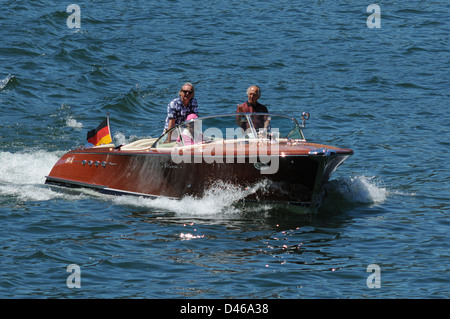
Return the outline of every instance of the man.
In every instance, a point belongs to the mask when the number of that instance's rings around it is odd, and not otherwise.
[[[194,86],[190,83],[185,83],[181,88],[179,92],[179,97],[176,98],[169,103],[167,109],[167,116],[165,121],[164,132],[165,132],[174,126],[183,122],[184,122],[189,114],[196,114],[198,117],[198,107],[197,100],[194,98],[195,92]]]
[[[242,104],[237,107],[236,113],[268,113],[267,107],[259,103],[258,100],[261,95],[261,90],[259,86],[253,85],[248,88],[247,91],[248,100]],[[266,128],[269,123],[268,122],[267,116],[252,116],[253,125],[257,131],[260,128]],[[243,122],[241,116],[239,120],[237,117],[239,127],[240,125],[244,130],[248,129],[248,124]]]

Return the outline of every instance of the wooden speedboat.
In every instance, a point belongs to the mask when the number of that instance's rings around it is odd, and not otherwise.
[[[248,195],[244,200],[268,203],[296,205],[308,205],[317,201],[317,197],[324,183],[328,181],[331,173],[349,157],[354,153],[351,149],[307,142],[302,131],[310,114],[303,113],[301,125],[294,117],[269,113],[234,113],[202,117],[176,126],[158,138],[150,139],[142,139],[123,145],[111,144],[78,148],[68,152],[59,159],[46,178],[46,184],[73,188],[86,187],[105,193],[120,195],[133,195],[153,197],[166,197],[179,199],[187,195],[199,197],[219,181],[241,187],[243,190],[263,182],[265,186]]]

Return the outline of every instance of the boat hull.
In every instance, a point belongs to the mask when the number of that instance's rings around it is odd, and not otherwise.
[[[328,181],[332,172],[354,152],[348,149],[340,149],[328,146],[305,143],[299,150],[295,151],[292,146],[278,149],[276,153],[272,154],[269,162],[253,154],[250,145],[240,153],[235,151],[231,154],[220,154],[197,149],[185,149],[180,152],[183,156],[182,161],[171,152],[152,149],[133,151],[110,147],[94,148],[81,148],[68,152],[59,159],[47,177],[46,184],[73,188],[86,187],[108,194],[123,195],[133,195],[153,197],[165,197],[179,199],[186,195],[200,197],[219,182],[223,185],[232,185],[240,187],[244,191],[257,185],[256,190],[251,192],[245,197],[246,201],[300,205],[308,205],[314,202],[323,184]],[[333,151],[329,152],[316,151],[324,149]]]

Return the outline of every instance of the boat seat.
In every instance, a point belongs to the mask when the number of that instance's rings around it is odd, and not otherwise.
[[[158,138],[152,138],[148,139],[141,139],[122,146],[121,145],[121,150],[140,150],[150,148],[154,143],[157,139]]]
[[[169,143],[162,143],[157,145],[157,148],[170,148],[180,145],[176,142],[171,142]]]
[[[114,148],[115,146],[115,144],[111,144],[113,143],[109,144],[103,144],[91,147],[94,148]]]

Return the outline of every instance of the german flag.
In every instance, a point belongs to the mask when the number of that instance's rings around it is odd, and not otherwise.
[[[95,146],[103,144],[108,144],[112,142],[110,131],[109,121],[109,117],[106,117],[96,129],[90,130],[87,134],[87,141]]]

